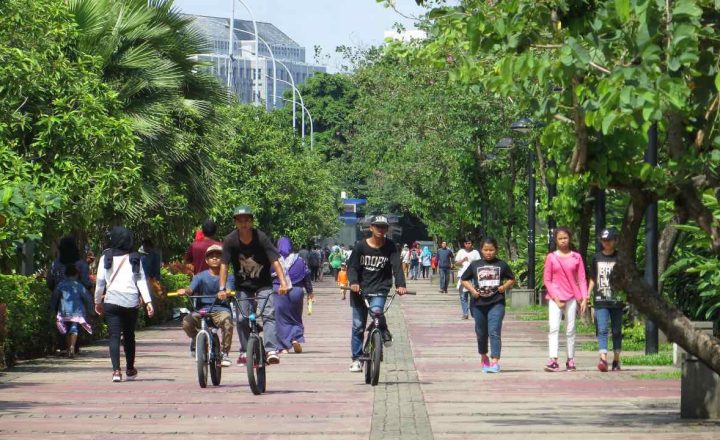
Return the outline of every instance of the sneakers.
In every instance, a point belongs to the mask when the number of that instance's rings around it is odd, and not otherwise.
[[[481,366],[483,371],[485,371],[485,369],[491,365],[488,356],[484,355],[482,355],[481,358]]]
[[[575,371],[576,369],[575,363],[573,358],[571,358],[566,361],[566,370],[569,371]]]
[[[499,373],[500,371],[500,367],[499,363],[495,363],[483,368],[483,371],[486,373]]]
[[[191,341],[190,345],[190,349],[191,357],[195,358],[196,352],[196,342],[195,338],[192,338]]]
[[[464,314],[461,316],[461,320],[468,320],[469,318],[470,317],[466,314]]]
[[[302,353],[302,346],[300,342],[295,340],[292,341],[292,346],[295,353]]]
[[[70,347],[68,351],[67,356],[70,359],[74,359],[75,355],[75,349],[74,347]]]
[[[127,368],[126,371],[127,380],[133,380],[137,377],[138,371],[136,368]]]
[[[228,353],[222,353],[221,366],[224,367],[230,367],[232,364]]]
[[[113,370],[112,381],[113,382],[121,382],[122,380],[122,375],[121,370]]]
[[[621,371],[621,367],[620,366],[619,361],[613,361],[612,364],[612,371]]]
[[[247,358],[245,353],[243,352],[242,351],[239,355],[239,356],[237,359],[237,364],[240,366],[246,366],[247,362]]]
[[[597,366],[598,370],[601,372],[607,372],[608,370],[608,364],[606,360],[604,360],[601,358],[598,363]]]
[[[271,351],[267,353],[266,362],[271,365],[275,365],[280,363],[280,359],[276,351]]]
[[[556,359],[550,358],[544,369],[547,372],[556,372],[560,371],[560,369]]]
[[[382,334],[383,342],[385,347],[388,347],[392,346],[393,340],[392,335],[389,330],[386,329]]]
[[[362,372],[362,365],[359,360],[353,360],[349,368],[349,371],[352,372]]]

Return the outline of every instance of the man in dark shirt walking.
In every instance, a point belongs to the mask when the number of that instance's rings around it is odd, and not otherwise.
[[[437,251],[438,265],[440,277],[440,293],[449,293],[447,291],[452,269],[452,262],[454,258],[453,252],[447,246],[447,242],[443,241],[441,244],[441,248]]]
[[[382,311],[386,302],[387,296],[393,285],[393,276],[398,295],[404,295],[406,291],[404,274],[401,267],[400,255],[394,242],[384,236],[390,226],[385,216],[379,215],[372,218],[370,227],[372,237],[357,241],[352,251],[348,264],[348,277],[350,288],[353,293],[350,297],[350,302],[352,309],[352,329],[351,342],[352,362],[350,368],[350,372],[359,372],[363,370],[359,358],[362,353],[363,338],[368,315],[368,309],[359,291],[368,294],[381,294],[381,296],[373,296],[368,299],[371,309]],[[385,318],[381,317],[380,328],[383,332],[383,338],[387,346],[392,340]]]

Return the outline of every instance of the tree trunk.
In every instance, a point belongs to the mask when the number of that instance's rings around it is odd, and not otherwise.
[[[674,225],[686,223],[687,217],[681,214],[675,214],[665,226],[660,236],[658,248],[658,265],[659,285],[658,289],[661,293],[663,290],[662,275],[668,266],[675,246],[680,235],[680,231]]]
[[[651,197],[638,190],[631,190],[631,200],[626,211],[618,247],[618,261],[611,275],[611,283],[614,288],[626,291],[628,300],[633,305],[645,316],[657,324],[658,328],[667,336],[669,340],[676,343],[701,360],[714,371],[720,373],[720,340],[695,329],[689,319],[683,315],[681,311],[667,302],[649,285],[645,281],[636,268],[636,243],[646,207],[651,201]]]
[[[579,225],[579,247],[578,251],[582,257],[584,263],[587,267],[588,258],[587,257],[590,240],[590,226],[594,211],[594,200],[583,202]]]

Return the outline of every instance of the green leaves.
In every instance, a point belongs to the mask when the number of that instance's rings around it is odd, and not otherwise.
[[[630,17],[630,13],[632,8],[630,0],[615,0],[615,10],[621,22],[624,23],[628,22]]]

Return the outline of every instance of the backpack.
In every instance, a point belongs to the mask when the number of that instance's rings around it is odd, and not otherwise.
[[[311,267],[316,267],[320,265],[320,256],[318,252],[314,251],[313,251],[309,253],[308,258],[308,262]]]
[[[414,249],[413,248],[410,252],[410,259],[416,261],[419,259],[417,251]]]

